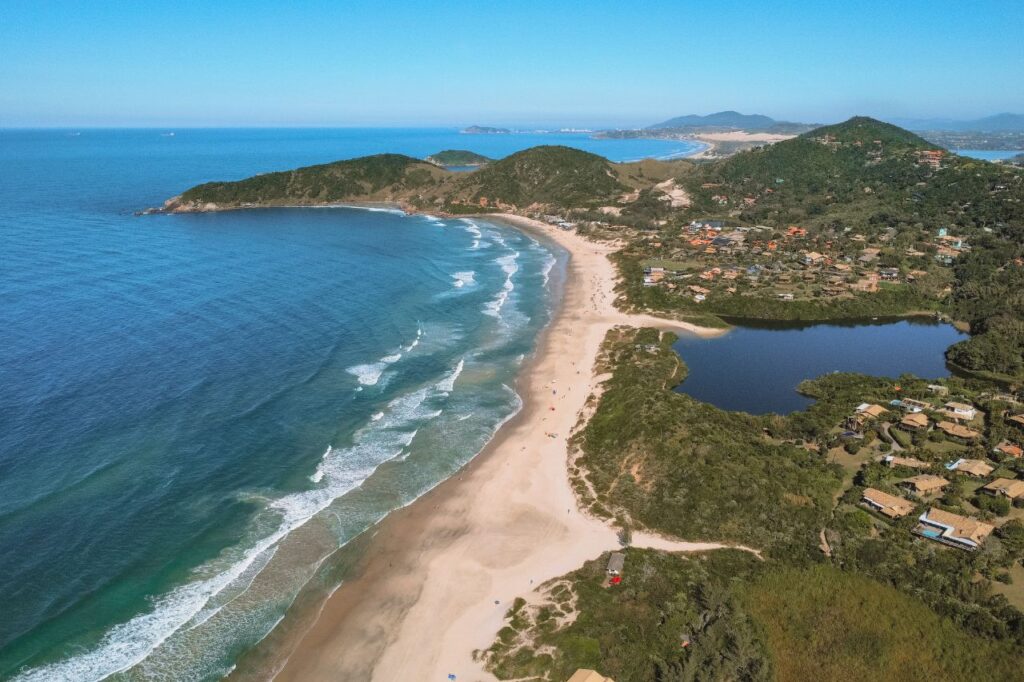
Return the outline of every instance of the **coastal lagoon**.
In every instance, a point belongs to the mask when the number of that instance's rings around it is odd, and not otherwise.
[[[587,135],[462,135],[453,130],[132,130],[0,131],[0,233],[5,251],[0,263],[0,588],[0,679],[99,679],[120,670],[125,678],[217,679],[274,626],[326,556],[387,513],[424,493],[469,461],[519,407],[515,379],[555,306],[566,253],[507,226],[480,220],[408,216],[390,209],[280,209],[192,215],[133,216],[196,183],[387,151],[423,156],[445,148],[467,148],[495,158],[535,144],[569,144],[620,160],[685,152],[687,142],[591,140]]]
[[[760,323],[745,320],[724,336],[706,339],[690,336],[681,337],[674,346],[687,365],[690,374],[676,390],[726,410],[763,414],[769,413],[786,414],[805,408],[814,401],[795,390],[801,381],[834,372],[853,372],[894,378],[907,372],[926,378],[938,378],[950,375],[943,353],[949,346],[968,337],[951,326],[925,318],[821,324]]]

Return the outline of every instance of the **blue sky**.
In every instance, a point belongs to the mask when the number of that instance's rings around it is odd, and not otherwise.
[[[800,121],[830,122],[860,113],[889,118],[978,117],[1004,111],[1024,112],[1024,49],[1021,45],[1024,1],[778,2],[644,1],[534,2],[415,2],[208,0],[203,2],[4,0],[0,4],[0,126],[460,125],[471,124],[624,126],[649,124],[675,115],[731,109]]]

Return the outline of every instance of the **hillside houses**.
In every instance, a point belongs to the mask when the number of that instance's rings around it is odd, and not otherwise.
[[[862,494],[862,504],[892,519],[900,518],[908,515],[914,511],[915,504],[910,501],[873,488],[866,488]]]
[[[921,514],[918,523],[913,532],[923,537],[952,546],[971,551],[978,549],[982,543],[995,529],[993,525],[971,518],[949,512],[933,507]]]
[[[942,477],[930,474],[921,474],[901,481],[899,485],[921,497],[937,494],[949,485],[950,481]]]

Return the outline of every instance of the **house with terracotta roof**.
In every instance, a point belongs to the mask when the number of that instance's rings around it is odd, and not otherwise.
[[[866,488],[862,494],[862,504],[871,509],[890,518],[900,518],[913,512],[915,506],[912,502],[901,497],[895,496],[873,488]]]
[[[1008,417],[1007,422],[1010,424],[1022,429],[1024,429],[1024,414],[1019,414]]]
[[[947,421],[941,421],[936,424],[936,427],[948,436],[963,441],[973,441],[981,438],[982,434],[964,426]]]
[[[877,404],[872,404],[862,403],[856,408],[856,412],[870,418],[875,419],[880,418],[888,412],[886,408]]]
[[[891,455],[887,455],[883,460],[888,466],[892,468],[900,466],[917,469],[926,469],[930,467],[930,463],[911,457],[904,457]]]
[[[939,492],[949,485],[949,481],[942,477],[930,474],[921,474],[901,481],[898,485],[905,487],[917,494],[922,496]]]
[[[810,266],[819,265],[824,262],[825,258],[824,254],[812,251],[804,254],[801,258],[801,263],[806,266]]]
[[[997,478],[979,489],[986,493],[995,496],[1001,495],[1013,500],[1024,498],[1024,481],[1015,479]]]
[[[1024,450],[1020,446],[1003,439],[993,450],[995,453],[1000,454],[1018,459],[1024,457]]]
[[[919,516],[918,523],[913,532],[918,535],[948,545],[974,552],[994,530],[994,525],[932,507]]]
[[[976,459],[967,459],[961,458],[945,466],[949,470],[962,472],[979,478],[986,477],[995,469],[985,461]]]
[[[915,412],[904,416],[899,423],[899,427],[903,430],[913,432],[926,431],[929,427],[930,422],[927,416],[920,412]]]

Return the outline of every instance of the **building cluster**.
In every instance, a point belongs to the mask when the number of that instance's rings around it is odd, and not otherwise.
[[[923,538],[965,550],[976,550],[997,527],[998,522],[944,509],[936,504],[956,476],[963,476],[977,495],[1004,498],[1015,506],[1024,506],[1024,481],[1016,477],[1014,463],[1024,458],[1024,414],[1005,413],[1001,418],[1014,438],[1003,438],[995,445],[982,451],[989,454],[984,459],[958,455],[967,453],[966,446],[981,446],[985,443],[984,425],[985,417],[973,402],[945,400],[946,386],[929,385],[929,397],[895,399],[887,404],[862,403],[842,422],[843,436],[856,437],[871,429],[888,436],[893,454],[884,455],[881,461],[896,472],[910,470],[917,473],[893,481],[891,492],[868,486],[861,494],[861,505],[892,521],[916,515],[913,533]],[[964,447],[938,450],[936,456],[945,461],[927,461],[908,455],[891,434],[895,430],[919,436],[941,433],[941,438],[929,438],[930,442],[950,443]],[[1017,405],[1015,396],[995,396]],[[978,447],[970,451],[978,454]]]
[[[870,240],[863,235],[847,233],[809,237],[806,229],[795,225],[779,230],[763,226],[729,226],[726,220],[692,220],[679,237],[671,240],[661,235],[647,237],[644,250],[649,253],[660,253],[666,257],[647,260],[642,264],[645,286],[661,286],[701,302],[711,295],[766,295],[782,300],[852,297],[864,293],[874,293],[883,288],[911,284],[928,275],[929,259],[940,266],[948,266],[971,247],[962,238],[950,235],[946,229],[939,229],[924,242],[900,249],[889,244],[897,231],[890,229]],[[694,295],[686,285],[692,279],[699,279],[708,292]]]

